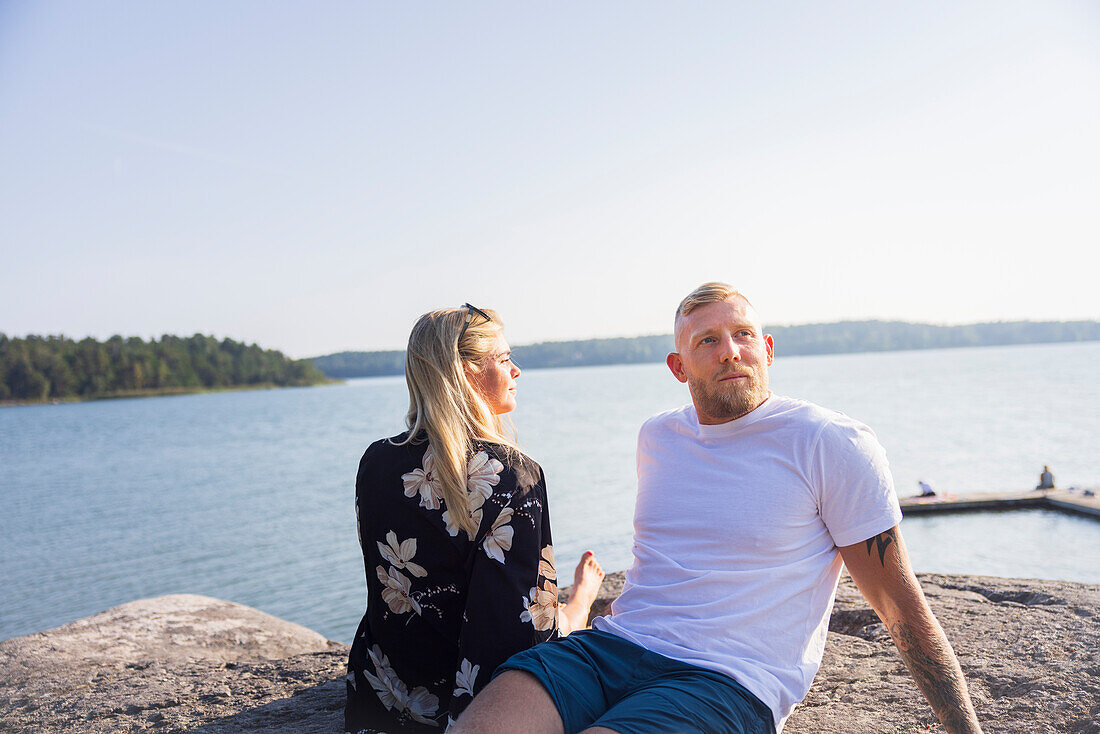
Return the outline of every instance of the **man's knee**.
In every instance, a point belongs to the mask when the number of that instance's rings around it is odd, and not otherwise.
[[[502,732],[521,731],[533,734],[563,734],[564,730],[561,717],[553,700],[540,681],[532,674],[518,670],[506,670],[494,679],[477,695],[450,730],[450,734],[498,734]]]

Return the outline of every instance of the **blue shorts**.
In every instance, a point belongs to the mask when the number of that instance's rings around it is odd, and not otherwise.
[[[566,734],[574,734],[592,726],[601,726],[626,734],[775,734],[771,710],[734,679],[721,673],[667,658],[610,633],[590,629],[534,646],[511,657],[494,671],[494,677],[506,670],[520,670],[535,676],[551,696],[562,718]]]

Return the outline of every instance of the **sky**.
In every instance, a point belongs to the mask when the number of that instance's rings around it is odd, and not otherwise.
[[[401,349],[419,313],[466,302],[499,310],[512,343],[670,332],[675,304],[702,281],[730,281],[750,297],[768,325],[879,318],[941,323],[1100,319],[1100,7],[1091,2],[724,2],[390,3],[368,2],[0,2],[0,333],[91,336],[211,333],[306,357],[344,350]]]

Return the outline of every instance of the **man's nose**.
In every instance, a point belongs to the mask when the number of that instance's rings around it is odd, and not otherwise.
[[[721,358],[723,362],[729,362],[740,361],[740,348],[732,338],[729,338],[724,340]]]
[[[522,371],[514,364],[512,364],[511,369],[511,375],[512,379],[518,378]]]

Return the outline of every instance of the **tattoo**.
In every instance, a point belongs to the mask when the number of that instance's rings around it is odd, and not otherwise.
[[[893,542],[896,546],[896,531],[892,528],[884,532],[865,541],[868,554],[871,554],[873,548],[877,543],[877,548],[880,558],[880,562],[885,567],[885,554],[888,547]]]
[[[920,637],[909,624],[899,621],[890,626],[890,632],[903,659],[917,684],[924,693],[938,717],[949,732],[975,732],[976,720],[972,718],[972,709],[961,673],[952,662],[953,654],[948,650],[934,650],[932,655],[922,647]]]

